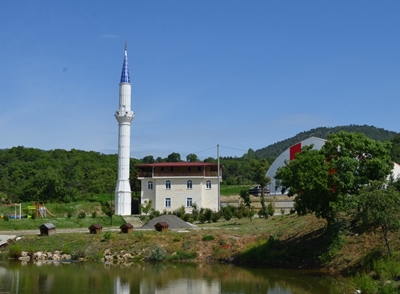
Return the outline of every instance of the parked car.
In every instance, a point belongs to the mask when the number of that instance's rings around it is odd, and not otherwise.
[[[262,190],[260,185],[258,185],[248,190],[249,194],[255,196],[261,196],[261,192]],[[268,187],[264,187],[264,195],[270,194],[268,193],[270,192],[268,188]]]

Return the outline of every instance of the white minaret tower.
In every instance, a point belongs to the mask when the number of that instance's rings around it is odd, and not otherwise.
[[[131,87],[128,67],[127,46],[125,42],[125,48],[123,65],[120,83],[119,86],[119,109],[115,114],[119,126],[118,149],[118,176],[115,193],[115,215],[131,215],[131,191],[129,179],[130,173],[130,126],[135,114],[131,109]]]

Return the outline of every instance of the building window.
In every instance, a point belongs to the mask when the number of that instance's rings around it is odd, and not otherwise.
[[[211,189],[211,182],[212,181],[208,180],[206,182],[206,189]]]
[[[186,198],[186,207],[191,207],[192,205],[192,198]]]
[[[188,180],[187,183],[187,189],[192,189],[192,180]]]
[[[198,167],[198,171],[200,172],[201,171],[201,167]]]
[[[191,167],[188,167],[188,172],[191,172]]]
[[[147,186],[148,190],[152,190],[153,188],[153,182],[152,181],[148,181]]]
[[[165,186],[166,189],[171,189],[171,181],[169,180],[167,180]]]
[[[171,206],[171,198],[165,198],[165,207],[170,208]]]
[[[174,167],[171,167],[170,170],[172,173],[174,171]]]
[[[164,167],[161,167],[161,172],[164,172]]]

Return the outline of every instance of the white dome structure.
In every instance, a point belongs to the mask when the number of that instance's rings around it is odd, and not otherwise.
[[[271,179],[271,183],[269,188],[271,196],[277,195],[281,195],[282,193],[280,188],[276,189],[275,184],[275,180],[274,178],[278,168],[285,165],[285,160],[291,160],[295,159],[296,154],[301,151],[302,147],[307,146],[313,145],[313,150],[320,150],[327,140],[315,137],[311,137],[300,142],[293,145],[279,155],[275,160],[270,167],[267,172],[267,176]],[[394,166],[391,175],[394,180],[400,179],[400,165],[394,162]]]
[[[285,160],[294,160],[296,153],[301,151],[302,147],[312,145],[313,143],[313,149],[319,150],[325,144],[326,140],[319,138],[315,137],[311,137],[293,145],[279,155],[275,160],[270,167],[267,172],[267,176],[271,179],[271,183],[269,188],[270,192],[270,195],[278,195],[282,194],[279,187],[276,191],[275,185],[275,181],[274,177],[278,168],[285,165]]]

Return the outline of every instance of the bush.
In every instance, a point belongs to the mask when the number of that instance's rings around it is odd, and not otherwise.
[[[193,210],[192,208],[192,215],[193,221],[197,221],[199,217],[199,212],[198,207],[196,203],[193,203],[192,206]]]
[[[177,209],[173,211],[173,215],[175,215],[180,218],[182,219],[185,214],[185,208],[183,205]]]
[[[9,254],[10,257],[13,258],[17,258],[21,256],[22,252],[22,246],[18,244],[12,244],[14,245],[10,245],[8,250]]]
[[[225,220],[229,221],[232,218],[236,211],[236,208],[233,206],[229,206],[229,205],[227,206],[222,208],[222,216],[223,216]]]
[[[206,216],[204,214],[200,214],[198,218],[198,219],[201,224],[204,224],[206,221]]]
[[[4,221],[9,221],[9,217],[8,214],[4,214]]]
[[[217,222],[221,217],[220,213],[218,212],[212,212],[211,218],[212,222]]]
[[[267,207],[267,212],[269,216],[273,216],[275,212],[275,208],[274,208],[272,203],[270,202]]]
[[[176,261],[177,260],[184,260],[193,259],[197,257],[197,252],[191,252],[181,251],[177,251],[177,252],[169,257],[168,256],[168,260]]]
[[[86,215],[85,211],[80,211],[78,214],[78,218],[80,219],[84,219],[86,216]]]
[[[96,218],[97,216],[97,211],[93,211],[92,214],[92,218]]]
[[[204,210],[204,216],[206,221],[210,223],[211,223],[213,212],[211,209],[207,208],[205,209]]]
[[[191,215],[186,213],[182,216],[182,220],[186,222],[188,222],[190,220],[191,216]]]
[[[210,241],[215,240],[215,236],[211,235],[204,235],[202,239],[202,241]]]
[[[166,258],[165,253],[163,249],[159,247],[158,247],[153,250],[152,249],[146,258],[146,259],[150,261],[158,262],[162,261]]]
[[[150,215],[150,219],[152,219],[156,217],[159,217],[160,216],[160,212],[158,210],[152,209],[151,210],[149,217]]]
[[[377,293],[378,289],[376,282],[369,276],[367,274],[363,273],[359,274],[353,278],[351,278],[351,282],[354,284],[355,288],[359,290],[364,294],[364,293],[368,294]]]
[[[107,231],[109,232],[105,232],[104,235],[104,240],[108,241],[108,240],[112,239],[112,235],[111,232]]]

